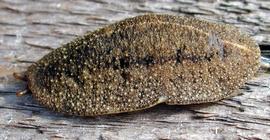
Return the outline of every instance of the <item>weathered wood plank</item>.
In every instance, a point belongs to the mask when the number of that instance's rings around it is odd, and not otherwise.
[[[153,108],[138,112],[88,118],[72,117],[59,114],[50,111],[40,106],[29,96],[18,98],[15,95],[15,91],[25,88],[25,83],[15,80],[12,76],[12,72],[23,72],[31,64],[52,50],[73,39],[78,35],[81,35],[87,31],[91,31],[119,20],[148,12],[163,13],[193,16],[212,21],[233,24],[250,33],[258,43],[266,46],[270,46],[270,2],[266,0],[227,1],[225,0],[207,0],[198,2],[197,0],[158,0],[152,1],[140,0],[136,1],[132,0],[121,0],[117,1],[103,0],[84,0],[76,1],[54,0],[42,0],[38,1],[28,0],[0,0],[0,121],[0,139],[77,139],[75,138],[84,139],[270,139],[270,75],[261,71],[257,78],[248,82],[241,92],[241,95],[215,103],[209,104],[186,106],[173,106],[159,105]]]

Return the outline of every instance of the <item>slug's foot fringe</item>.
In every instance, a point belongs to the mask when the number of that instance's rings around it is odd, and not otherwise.
[[[24,89],[24,90],[16,92],[16,96],[18,97],[23,96],[29,94],[30,94],[30,90],[28,89]]]
[[[14,78],[22,81],[27,82],[28,80],[26,75],[22,73],[16,73],[14,72],[13,74]],[[16,94],[17,97],[23,96],[31,93],[28,87],[28,84],[25,89],[20,91],[17,91]]]

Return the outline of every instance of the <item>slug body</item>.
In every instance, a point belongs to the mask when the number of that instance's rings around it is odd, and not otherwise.
[[[254,41],[247,35],[241,32],[235,27],[221,24],[211,23],[193,18],[180,17],[167,15],[153,15],[145,15],[127,19],[87,34],[53,51],[31,66],[27,71],[28,86],[32,93],[34,98],[41,104],[53,110],[67,114],[82,116],[92,116],[134,111],[148,108],[160,103],[165,103],[171,105],[195,104],[209,102],[214,102],[230,96],[249,79],[253,77],[259,67],[260,59],[260,50]]]

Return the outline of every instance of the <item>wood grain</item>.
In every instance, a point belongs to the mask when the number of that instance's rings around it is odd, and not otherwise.
[[[32,63],[36,61],[46,54],[75,38],[77,36],[96,29],[125,18],[130,17],[149,12],[170,14],[192,16],[216,22],[233,24],[250,33],[252,36],[260,45],[265,47],[270,46],[270,2],[266,0],[226,1],[228,0],[206,0],[202,1],[192,0],[154,0],[150,1],[142,0],[121,0],[117,1],[105,0],[82,0],[78,1],[64,0],[42,0],[38,1],[30,0],[0,0],[0,122],[0,139],[105,139],[270,139],[270,74],[261,71],[255,79],[248,82],[241,90],[240,95],[232,98],[215,103],[187,106],[173,106],[159,105],[153,108],[138,112],[88,118],[74,117],[66,116],[52,112],[40,106],[29,96],[17,98],[14,92],[24,89],[25,85],[22,81],[15,80],[12,76],[12,72],[23,72]]]

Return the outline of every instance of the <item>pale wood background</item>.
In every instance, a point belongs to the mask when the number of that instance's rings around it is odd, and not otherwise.
[[[270,2],[266,0],[257,1],[253,0],[230,1],[226,0],[204,0],[200,2],[196,0],[114,0],[82,0],[78,1],[66,0],[0,0],[0,139],[98,139],[102,140],[117,139],[232,139],[247,139],[251,140],[270,139],[270,75],[261,71],[257,78],[248,82],[241,92],[241,95],[215,103],[209,104],[190,106],[173,106],[159,105],[153,108],[138,112],[107,116],[86,118],[64,116],[60,114],[54,113],[40,106],[29,96],[18,98],[14,95],[16,91],[25,87],[25,83],[21,81],[15,80],[12,76],[12,72],[23,72],[32,62],[36,61],[49,52],[67,42],[82,34],[87,31],[91,31],[103,26],[125,18],[149,12],[162,13],[193,16],[211,21],[233,24],[250,33],[253,37],[262,47],[266,48],[270,46]]]

